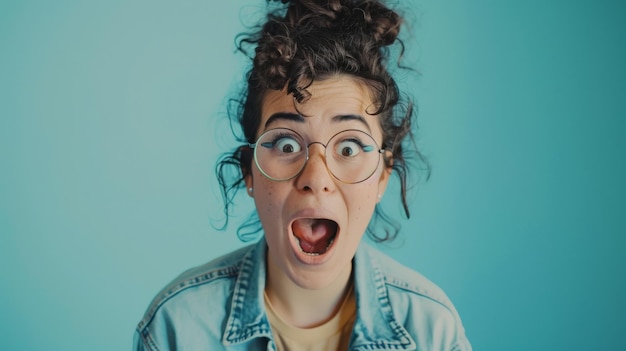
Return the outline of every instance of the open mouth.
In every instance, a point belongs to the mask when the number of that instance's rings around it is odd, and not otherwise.
[[[325,254],[332,245],[336,237],[338,230],[338,225],[335,221],[327,219],[307,218],[296,219],[292,224],[292,231],[300,249],[305,254],[311,256],[317,256]]]

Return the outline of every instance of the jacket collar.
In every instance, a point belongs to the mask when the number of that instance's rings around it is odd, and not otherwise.
[[[222,341],[224,345],[228,345],[244,343],[258,337],[266,337],[271,338],[271,328],[265,312],[263,295],[265,286],[266,270],[266,256],[267,248],[265,239],[263,236],[242,259],[240,269],[233,292],[230,311]]]
[[[353,331],[351,349],[360,350],[369,350],[388,349],[399,350],[416,350],[416,344],[406,329],[395,318],[388,295],[384,277],[377,257],[379,253],[365,243],[361,243],[353,261],[354,276],[356,289],[357,309],[357,317]]]
[[[356,253],[353,264],[357,305],[357,316],[352,336],[351,349],[375,350],[380,349],[407,350],[415,350],[416,346],[414,341],[404,327],[396,320],[391,307],[383,275],[381,271],[373,249],[363,242]],[[263,236],[243,258],[235,285],[225,330],[222,341],[224,345],[230,345],[248,342],[252,339],[260,337],[272,338],[271,328],[265,312],[263,293],[265,287],[267,245]]]

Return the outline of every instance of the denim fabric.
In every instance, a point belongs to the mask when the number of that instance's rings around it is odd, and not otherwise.
[[[256,244],[248,246],[198,267],[187,271],[172,282],[155,297],[137,328],[134,337],[134,350],[166,351],[183,350],[275,350],[270,327],[264,308],[263,293],[266,273],[265,260],[267,250],[264,238]],[[470,351],[471,347],[465,335],[461,321],[454,307],[441,289],[419,274],[401,265],[382,253],[362,243],[359,247],[353,261],[357,310],[357,317],[352,333],[350,350],[375,350]]]

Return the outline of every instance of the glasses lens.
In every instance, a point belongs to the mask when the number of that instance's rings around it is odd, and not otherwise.
[[[286,129],[272,129],[261,135],[257,141],[254,151],[256,165],[265,176],[273,180],[287,180],[297,175],[302,169],[306,161],[307,149],[302,137],[292,130]]]
[[[326,148],[326,161],[329,171],[339,180],[346,183],[357,183],[365,180],[372,176],[378,167],[380,156],[379,148],[375,141],[370,135],[358,130],[347,130],[337,134],[331,138]]]

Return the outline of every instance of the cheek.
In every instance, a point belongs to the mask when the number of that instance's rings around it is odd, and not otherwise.
[[[362,187],[355,189],[347,196],[348,206],[352,219],[361,221],[365,220],[369,221],[369,220],[377,202],[377,189],[376,182],[371,182],[368,180],[367,182],[361,183]]]
[[[255,183],[254,181],[254,197],[256,209],[264,225],[270,222],[276,222],[274,221],[281,213],[284,202],[284,184],[271,181],[259,174]]]
[[[275,192],[272,186],[268,186],[264,184],[264,185],[256,187],[254,193],[255,202],[257,210],[260,214],[265,213],[269,213],[273,212],[275,207],[275,203],[274,194]]]

